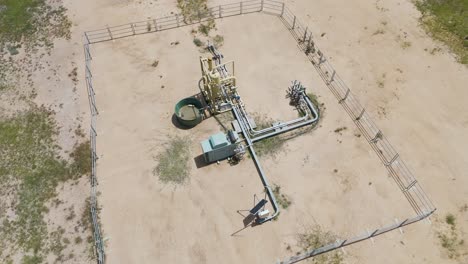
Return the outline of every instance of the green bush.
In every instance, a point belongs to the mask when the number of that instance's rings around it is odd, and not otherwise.
[[[204,46],[204,42],[197,38],[194,38],[193,43],[198,47]]]

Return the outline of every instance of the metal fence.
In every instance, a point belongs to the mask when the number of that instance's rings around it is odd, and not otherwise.
[[[91,196],[90,203],[92,222],[94,235],[96,259],[99,264],[103,264],[105,259],[103,243],[99,222],[97,195],[96,188],[98,184],[96,174],[96,163],[98,159],[96,149],[96,139],[97,135],[96,128],[96,120],[98,113],[97,106],[96,108],[95,94],[92,82],[91,63],[92,57],[90,51],[90,44],[86,39],[84,44],[85,60],[85,78],[91,114],[90,131],[91,157],[91,162],[92,166],[91,171]]]
[[[237,3],[227,4],[212,7],[208,7],[207,10],[198,12],[194,17],[186,18],[182,15],[178,14],[159,18],[136,22],[94,30],[85,32],[86,41],[91,44],[101,42],[137,35],[157,32],[172,29],[203,22],[213,19],[241,15],[250,13],[261,12],[275,14],[284,8],[284,3],[271,0],[252,0]]]
[[[276,14],[282,20],[285,27],[289,30],[303,52],[304,52],[328,87],[351,118],[378,156],[416,213],[416,216],[391,224],[387,226],[368,231],[361,235],[349,239],[339,240],[334,243],[294,256],[287,258],[279,263],[293,263],[362,241],[422,220],[431,215],[436,209],[435,207],[414,176],[408,168],[402,158],[374,122],[367,111],[359,102],[345,83],[331,65],[322,51],[317,47],[312,34],[298,19],[286,6],[281,12]]]
[[[170,16],[88,31],[84,33],[84,46],[86,62],[85,74],[91,114],[91,126],[90,130],[91,142],[92,169],[91,180],[91,211],[93,222],[97,260],[99,264],[104,263],[105,256],[97,212],[98,208],[96,196],[97,179],[96,174],[96,163],[97,159],[96,150],[96,116],[98,115],[92,82],[92,75],[90,65],[92,58],[89,48],[91,44],[132,36],[157,32],[199,23],[213,19],[258,12],[264,13],[279,17],[281,21],[297,42],[299,47],[306,55],[328,87],[351,118],[382,162],[416,213],[416,216],[370,231],[356,237],[339,241],[286,259],[280,263],[293,263],[380,235],[424,219],[432,214],[436,209],[431,201],[400,156],[371,118],[369,114],[353,94],[349,88],[333,68],[322,51],[318,48],[311,31],[300,22],[296,15],[283,3],[272,0],[253,0],[210,7],[205,12],[200,12],[193,18],[188,19],[179,14]]]
[[[322,51],[317,46],[311,33],[286,6],[282,15],[279,15],[284,24],[292,34],[299,46],[305,53],[331,91],[348,114],[374,150],[397,184],[417,214],[422,215],[433,211],[435,207],[421,187],[401,157],[372,119],[367,111],[359,102],[345,83],[331,65]]]

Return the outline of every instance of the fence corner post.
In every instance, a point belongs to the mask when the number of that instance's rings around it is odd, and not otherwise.
[[[85,37],[87,41],[87,44],[90,44],[90,42],[87,32],[84,32]]]

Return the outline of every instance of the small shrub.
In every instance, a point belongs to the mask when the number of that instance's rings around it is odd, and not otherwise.
[[[74,67],[72,71],[68,74],[68,77],[72,79],[70,80],[72,80],[74,84],[77,84],[79,80],[78,79],[78,74],[77,72],[78,68],[76,67]]]
[[[379,80],[378,79],[377,84],[379,88],[384,88],[385,86],[385,81],[383,80]]]
[[[445,219],[446,223],[452,226],[455,226],[455,223],[456,219],[454,215],[453,214],[450,214],[446,215]]]
[[[216,35],[213,39],[213,43],[216,48],[218,48],[222,46],[223,46],[224,42],[224,37],[220,35]]]
[[[82,243],[83,239],[79,236],[77,236],[74,240],[75,244],[79,244]]]
[[[401,43],[401,47],[404,49],[406,49],[412,46],[412,43],[408,41],[405,41]]]
[[[18,45],[7,45],[7,49],[11,56],[18,55],[19,53],[18,48],[22,46]]]
[[[344,126],[345,127],[340,127],[334,130],[335,133],[341,133],[341,132],[346,130],[348,128]]]
[[[209,25],[201,24],[200,24],[198,28],[198,31],[202,33],[206,36],[208,36],[211,29]]]
[[[194,38],[193,43],[198,47],[204,46],[204,42],[197,38]]]

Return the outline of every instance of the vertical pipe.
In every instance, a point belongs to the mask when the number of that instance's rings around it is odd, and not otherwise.
[[[222,18],[222,8],[220,4],[218,10],[219,8],[219,18]]]
[[[296,16],[294,16],[292,28],[292,30],[294,30],[296,22]]]
[[[260,11],[262,12],[264,9],[264,0],[261,0],[261,7]],[[284,4],[283,3],[283,5],[284,5]]]
[[[240,14],[243,14],[243,3],[241,0],[240,5]]]

